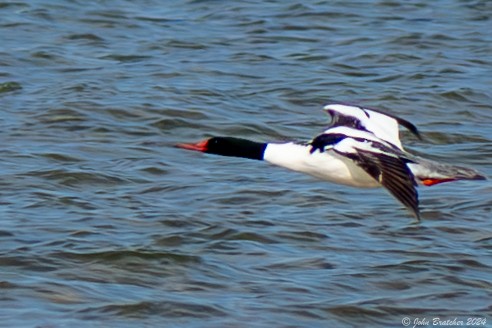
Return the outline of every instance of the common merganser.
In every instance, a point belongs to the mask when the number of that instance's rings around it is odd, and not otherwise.
[[[401,118],[373,109],[344,104],[328,104],[323,109],[333,118],[330,127],[307,143],[264,143],[233,137],[213,137],[197,143],[184,143],[176,145],[177,147],[212,154],[260,160],[295,171],[305,173],[320,179],[340,184],[365,188],[384,187],[411,212],[420,220],[419,203],[416,187],[418,184],[428,186],[456,180],[485,180],[485,177],[473,169],[435,162],[410,154],[403,149],[399,136],[399,125],[403,126],[419,138],[421,137],[415,125]]]

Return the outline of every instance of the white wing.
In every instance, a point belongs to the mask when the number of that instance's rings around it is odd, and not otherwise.
[[[344,126],[372,133],[377,137],[396,146],[401,149],[403,149],[399,136],[399,124],[405,127],[420,138],[417,128],[411,123],[405,120],[395,116],[383,113],[379,111],[356,106],[341,104],[329,104],[324,107],[324,110],[328,112],[332,117],[332,127],[340,126]]]

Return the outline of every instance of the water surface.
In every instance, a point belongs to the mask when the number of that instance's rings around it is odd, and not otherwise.
[[[425,137],[422,142],[403,132],[408,150],[437,160],[471,166],[491,177],[492,139],[492,36],[490,32],[492,1],[400,1],[153,1],[138,2],[111,0],[94,2],[37,0],[0,3],[0,81],[2,160],[0,164],[0,280],[2,325],[11,327],[144,326],[223,327],[345,327],[378,326],[401,327],[403,318],[447,319],[477,317],[492,321],[492,199],[492,185],[487,181],[462,182],[420,189],[423,223],[415,225],[406,210],[383,190],[360,190],[321,182],[259,162],[192,153],[171,147],[178,142],[198,140],[213,135],[229,135],[262,141],[307,140],[329,124],[321,105],[334,101],[349,101],[380,108],[416,123]]]

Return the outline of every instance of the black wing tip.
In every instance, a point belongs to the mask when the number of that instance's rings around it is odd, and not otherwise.
[[[414,187],[412,188],[413,190],[413,196],[412,194],[410,198],[407,198],[404,194],[399,192],[400,191],[395,190],[387,185],[385,185],[386,189],[393,195],[395,199],[399,201],[415,218],[419,223],[421,221],[421,217],[419,207],[419,203],[418,194]]]
[[[407,208],[414,216],[417,222],[421,222],[421,217],[419,208],[418,203],[414,205],[416,206],[408,207]]]
[[[366,109],[385,115],[394,119],[398,122],[398,124],[404,127],[408,130],[420,140],[421,140],[422,142],[423,138],[418,128],[414,124],[407,120],[395,115],[387,113],[387,112],[381,110],[368,107],[363,107],[362,109],[366,108]]]
[[[412,200],[405,199],[393,191],[388,189],[388,190],[395,198],[397,200],[414,216],[417,222],[421,222],[421,217],[419,207],[419,203],[418,196],[417,192],[416,195],[415,193],[416,199]]]
[[[413,134],[420,140],[421,140],[422,142],[423,138],[420,132],[416,126],[412,123],[406,120],[399,117],[393,116],[392,117],[396,119],[399,124],[403,126]]]

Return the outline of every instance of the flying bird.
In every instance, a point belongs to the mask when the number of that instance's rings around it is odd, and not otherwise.
[[[212,154],[260,160],[295,171],[305,173],[320,179],[339,184],[363,188],[383,187],[400,202],[420,221],[418,193],[416,187],[419,185],[430,186],[445,182],[460,180],[486,180],[485,176],[470,168],[440,163],[411,154],[404,150],[399,135],[399,126],[403,126],[420,139],[420,134],[415,125],[404,119],[373,109],[345,104],[328,104],[323,108],[332,118],[330,126],[322,133],[307,142],[264,143],[233,137],[214,137],[195,143],[183,143],[175,145],[180,148]]]

